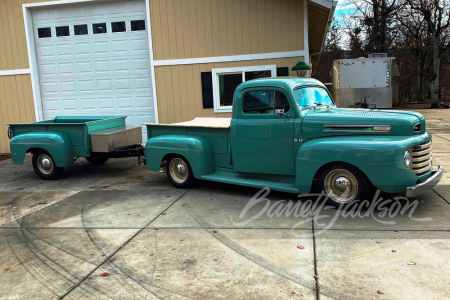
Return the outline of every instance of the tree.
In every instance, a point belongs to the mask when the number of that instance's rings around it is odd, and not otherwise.
[[[431,93],[431,108],[438,108],[439,104],[440,70],[443,59],[450,46],[450,0],[405,0],[405,5],[403,9],[409,9],[414,12],[418,13],[422,16],[432,44],[432,56],[433,66],[432,79],[430,87]]]
[[[395,30],[395,12],[399,9],[398,0],[349,0],[356,7],[356,11],[352,18],[354,22],[350,22],[348,33],[350,37],[350,43],[354,46],[359,46],[357,42],[361,42],[365,53],[372,52],[389,52],[391,45],[396,33]]]
[[[431,44],[429,35],[423,16],[419,13],[406,9],[401,9],[396,12],[397,28],[401,34],[400,38],[401,38],[400,48],[408,49],[410,53],[414,56],[407,59],[413,60],[412,59],[416,60],[417,78],[417,83],[419,95],[419,100],[423,102],[425,100],[427,92],[426,81],[426,74],[428,73],[427,64],[430,53]]]

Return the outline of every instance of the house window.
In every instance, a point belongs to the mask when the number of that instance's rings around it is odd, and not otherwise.
[[[88,33],[88,28],[86,24],[83,24],[79,25],[74,25],[74,34],[77,35],[87,35]]]
[[[135,20],[130,22],[131,26],[131,31],[136,31],[145,30],[145,20]]]
[[[125,32],[126,30],[126,25],[124,21],[120,21],[122,22],[112,22],[111,25],[112,31],[113,33],[118,32]]]
[[[57,37],[64,36],[69,36],[69,26],[59,26],[57,27],[56,28],[56,35]]]
[[[49,27],[46,27],[42,28],[38,28],[38,37],[40,38],[44,38],[51,37],[51,28]]]
[[[93,29],[93,33],[96,34],[107,33],[106,23],[97,23],[92,25]]]
[[[213,96],[214,100],[214,112],[232,112],[233,97],[236,87],[243,82],[253,79],[276,76],[276,65],[266,65],[264,66],[255,66],[231,68],[227,68],[213,69],[212,72]]]

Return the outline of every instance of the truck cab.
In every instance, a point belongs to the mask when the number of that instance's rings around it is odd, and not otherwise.
[[[149,140],[146,146],[147,167],[156,172],[161,166],[165,168],[168,178],[176,187],[185,188],[190,186],[195,179],[209,180],[294,193],[324,192],[332,205],[345,205],[370,198],[373,188],[390,193],[404,193],[411,198],[438,183],[443,169],[439,165],[434,172],[431,154],[431,134],[426,131],[426,124],[423,115],[414,112],[365,109],[349,109],[337,108],[325,86],[315,79],[292,77],[279,77],[253,80],[243,83],[236,88],[233,100],[232,118],[197,118],[191,121],[172,124],[147,124]]]

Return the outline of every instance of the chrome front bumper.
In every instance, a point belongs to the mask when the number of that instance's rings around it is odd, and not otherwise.
[[[425,182],[409,187],[407,187],[406,193],[406,197],[410,198],[411,197],[415,197],[434,187],[440,180],[443,175],[443,167],[439,165],[437,171],[432,172],[432,174]]]

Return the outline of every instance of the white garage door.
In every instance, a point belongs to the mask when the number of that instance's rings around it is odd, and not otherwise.
[[[34,36],[44,119],[49,119],[59,115],[127,115],[127,125],[139,126],[143,123],[155,122],[155,108],[153,102],[148,35],[145,1],[127,1],[102,4],[36,9],[32,10]],[[143,129],[144,141],[146,133]]]

